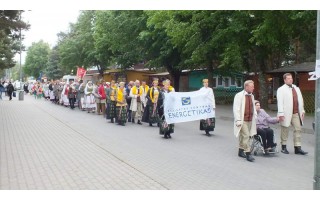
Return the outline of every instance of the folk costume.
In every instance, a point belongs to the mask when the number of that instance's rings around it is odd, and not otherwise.
[[[143,87],[141,86],[136,86],[136,85],[131,88],[129,96],[132,98],[131,101],[130,108],[132,111],[132,123],[136,122],[135,121],[135,119],[137,119],[137,123],[141,125],[142,114],[143,106]]]
[[[301,135],[302,137],[301,131],[303,123],[303,116],[305,112],[304,107],[304,103],[301,91],[296,85],[293,84],[289,85],[285,84],[279,88],[278,87],[277,93],[278,117],[284,116],[284,121],[280,121],[281,129],[281,140],[282,148],[281,152],[286,154],[290,154],[289,153],[286,147],[289,132],[289,128],[292,123],[294,129],[293,134],[293,140],[294,144],[295,154],[299,154],[304,155],[308,153],[301,149]]]
[[[200,130],[204,130],[207,136],[210,136],[210,131],[214,131],[215,125],[215,118],[207,118],[209,119],[204,119],[200,120]],[[201,88],[200,91],[206,92],[208,95],[213,96],[213,99],[212,104],[214,110],[215,108],[215,100],[213,90],[212,88],[208,87],[208,79],[203,79],[204,87]]]
[[[248,93],[245,89],[236,94],[234,98],[233,110],[234,118],[234,134],[239,140],[239,149],[238,156],[246,158],[246,159],[251,162],[255,159],[251,155],[251,146],[249,138],[257,134],[256,124],[256,120],[257,114],[254,103],[254,97],[252,93]],[[254,82],[248,81],[248,85],[249,84]],[[246,81],[245,86],[246,88]]]
[[[160,91],[160,88],[156,85],[158,85],[158,80],[154,80],[153,82],[154,86],[149,89],[146,97],[147,99],[147,103],[143,116],[142,121],[145,122],[149,123],[149,126],[152,126],[153,123],[157,123],[159,127],[159,121],[158,106],[157,104]]]
[[[114,123],[114,118],[116,118],[116,92],[117,88],[114,81],[111,81],[111,86],[108,90],[107,88],[107,119],[111,119],[111,123]]]
[[[124,82],[120,82],[120,87],[117,89],[116,94],[116,115],[118,124],[124,126],[127,120],[127,109],[126,96],[126,92],[124,86]]]
[[[88,113],[92,111],[92,112],[96,112],[94,111],[96,106],[95,103],[95,98],[93,94],[94,87],[91,81],[89,81],[86,85],[84,92],[85,90],[85,108],[86,108]]]
[[[84,111],[85,109],[85,96],[84,92],[86,85],[86,84],[82,82],[79,87],[78,89],[79,97],[79,108]]]
[[[174,133],[174,124],[167,124],[165,119],[164,112],[164,105],[165,93],[174,92],[174,90],[170,90],[168,86],[168,89],[167,90],[165,85],[164,88],[160,91],[160,95],[158,99],[159,111],[159,134],[164,136],[165,139],[171,138],[171,133]],[[168,84],[167,82],[166,84]]]

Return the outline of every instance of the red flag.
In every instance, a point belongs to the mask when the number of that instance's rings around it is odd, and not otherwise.
[[[79,66],[77,69],[77,77],[80,77],[82,79],[86,73],[86,70],[82,67],[80,68]]]

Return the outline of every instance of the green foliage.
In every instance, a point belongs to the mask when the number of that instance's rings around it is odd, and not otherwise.
[[[57,47],[54,47],[50,53],[46,70],[45,71],[46,76],[47,74],[48,80],[54,79],[53,80],[59,79],[67,72],[63,72],[61,67],[59,65],[59,56],[58,52]]]
[[[48,43],[46,43],[41,40],[41,41],[34,43],[32,43],[31,47],[28,48],[28,52],[26,58],[24,70],[25,74],[31,76],[38,77],[40,73],[41,72],[45,72],[46,67],[47,69],[48,60],[50,52],[50,48]]]
[[[137,63],[141,62],[144,58],[141,53],[144,47],[141,44],[139,37],[141,31],[145,30],[146,26],[146,17],[143,11],[97,11],[96,27],[94,37],[99,60],[107,64],[115,63],[120,66],[124,69],[128,68]]]
[[[15,64],[14,60],[13,60],[15,53],[19,52],[20,48],[20,35],[19,30],[27,30],[30,26],[24,22],[20,20],[20,13],[24,11],[14,10],[0,10],[0,69],[4,69],[13,67]]]

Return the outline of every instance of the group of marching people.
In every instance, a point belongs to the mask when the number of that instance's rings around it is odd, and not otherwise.
[[[174,124],[167,124],[164,115],[164,103],[165,93],[175,92],[175,89],[172,87],[169,79],[163,80],[161,88],[159,85],[159,81],[156,77],[149,88],[145,81],[130,81],[126,87],[125,82],[116,83],[113,79],[111,82],[105,82],[101,80],[93,84],[91,80],[86,83],[81,80],[78,82],[71,82],[66,83],[58,80],[44,83],[37,82],[30,88],[31,94],[34,94],[36,99],[43,97],[53,103],[66,106],[73,109],[77,106],[84,111],[95,113],[102,115],[111,122],[123,126],[128,122],[135,123],[140,125],[144,122],[151,126],[156,125],[159,129],[159,133],[166,139],[171,138],[171,134],[174,133]],[[207,136],[211,136],[209,132],[214,130],[214,118],[209,119],[200,120],[200,130],[204,130]],[[200,90],[210,90],[212,95],[214,95],[212,89],[208,87],[208,79],[204,79],[203,81],[204,87]],[[213,101],[213,108],[215,108],[215,102]]]

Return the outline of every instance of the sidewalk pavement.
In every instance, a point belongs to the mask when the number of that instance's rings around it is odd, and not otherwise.
[[[232,106],[217,105],[216,127],[212,137],[205,136],[203,131],[199,131],[199,121],[175,124],[175,132],[169,141],[160,136],[158,127],[150,127],[146,124],[140,125],[128,123],[124,127],[110,123],[100,115],[85,112],[56,105],[44,100],[36,100],[30,96],[25,96],[25,101],[18,101],[16,97],[10,102],[5,98],[0,104],[0,189],[132,189],[209,190],[229,189],[244,190],[252,189],[269,190],[281,190],[312,189],[314,161],[314,150],[315,142],[313,134],[303,134],[303,149],[310,153],[306,156],[294,155],[293,150],[292,134],[290,133],[288,144],[289,156],[281,153],[269,156],[257,155],[253,164],[237,156],[238,148],[238,139],[233,136]],[[279,141],[279,125],[274,132]]]
[[[43,111],[42,108],[37,106],[37,103],[48,104],[48,106],[56,106],[42,99],[37,102],[29,96],[25,96],[25,101],[19,101],[15,97],[11,102],[6,99],[0,102],[0,189],[78,189],[166,189],[166,188],[142,172],[131,166],[98,145],[94,143],[63,121]]]

